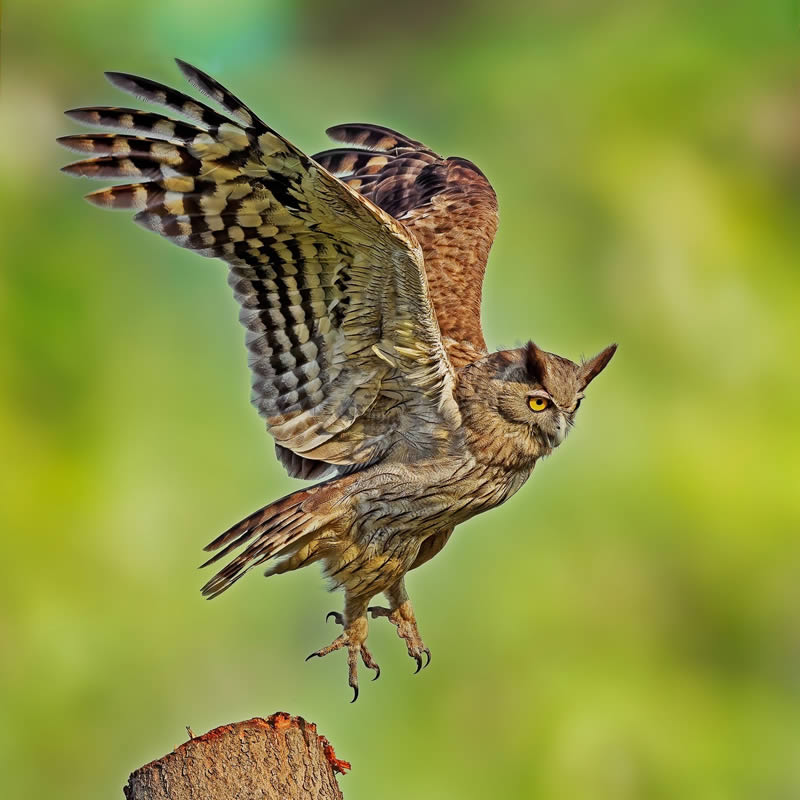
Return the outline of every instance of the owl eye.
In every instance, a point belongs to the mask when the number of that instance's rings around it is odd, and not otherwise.
[[[541,412],[548,408],[551,402],[546,398],[538,396],[528,397],[528,404],[531,410],[535,412]]]

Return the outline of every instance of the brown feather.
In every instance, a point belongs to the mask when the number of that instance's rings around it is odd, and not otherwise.
[[[257,511],[233,526],[204,548],[207,551],[219,550],[200,567],[205,567],[215,563],[243,545],[249,545],[206,583],[202,590],[204,596],[211,598],[216,596],[227,589],[253,567],[279,555],[296,544],[300,539],[317,531],[325,521],[324,516],[307,512],[306,505],[313,511],[316,506],[313,502],[317,494],[325,491],[325,483],[289,494]]]
[[[387,128],[371,125],[347,124],[328,129],[332,138],[356,146],[351,148],[337,148],[316,154],[314,158],[340,176],[342,180],[400,221],[413,232],[422,247],[429,291],[446,349],[454,366],[461,366],[485,354],[486,347],[480,324],[480,308],[483,277],[498,221],[496,195],[482,172],[468,160],[454,157],[444,159],[423,145]]]

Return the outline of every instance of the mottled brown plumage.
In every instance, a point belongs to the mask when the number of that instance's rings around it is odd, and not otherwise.
[[[178,61],[190,84],[222,106],[227,116],[172,88],[127,74],[107,73],[114,86],[185,115],[191,123],[129,108],[86,108],[67,112],[73,119],[122,132],[62,137],[61,144],[91,157],[63,168],[72,175],[132,181],[94,192],[87,197],[100,207],[134,209],[137,223],[205,256],[222,258],[229,266],[229,282],[239,302],[253,376],[253,401],[275,440],[277,455],[292,477],[327,480],[271,503],[225,532],[205,549],[215,552],[207,565],[234,556],[202,589],[208,597],[219,595],[252,568],[276,558],[264,574],[279,574],[319,561],[333,586],[345,590],[345,614],[331,613],[345,628],[341,636],[313,656],[347,648],[350,684],[357,694],[357,660],[379,672],[366,644],[368,614],[390,619],[419,669],[426,654],[404,585],[404,575],[439,553],[457,524],[502,503],[524,484],[537,461],[563,442],[587,385],[609,362],[615,347],[580,365],[529,344],[514,350],[487,353],[479,318],[483,273],[497,225],[496,195],[480,170],[464,158],[442,158],[420,143],[377,125],[347,124],[328,129],[332,138],[344,145],[309,157],[283,138],[208,75]],[[367,608],[370,599],[383,591],[390,607]]]
[[[463,158],[441,158],[423,145],[387,129],[376,126],[349,124],[329,128],[327,132],[333,138],[351,146],[317,153],[313,158],[342,180],[404,224],[414,235],[422,248],[430,295],[442,338],[453,366],[460,367],[487,352],[480,325],[481,292],[485,267],[498,224],[496,196],[487,179],[475,165]]]

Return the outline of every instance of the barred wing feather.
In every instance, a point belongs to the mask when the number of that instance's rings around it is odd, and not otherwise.
[[[61,143],[90,157],[63,168],[72,175],[131,181],[91,193],[87,198],[98,206],[134,210],[136,222],[181,246],[228,262],[230,284],[240,304],[253,379],[253,401],[277,443],[279,455],[291,474],[317,477],[330,465],[341,473],[381,459],[414,460],[436,454],[460,421],[453,395],[453,374],[430,301],[421,248],[409,229],[292,145],[207,74],[178,61],[189,82],[228,111],[229,117],[178,91],[149,80],[121,73],[106,73],[114,85],[142,99],[180,113],[192,122],[179,121],[156,113],[113,107],[76,109],[67,115],[85,123],[121,132],[61,137]]]
[[[480,309],[483,277],[489,253],[498,226],[498,211],[495,193],[483,173],[468,160],[456,157],[443,158],[422,144],[395,131],[376,125],[356,123],[335,126],[327,131],[331,138],[345,145],[313,155],[316,161],[403,224],[415,236],[422,248],[431,299],[449,357],[457,368],[485,355],[486,347],[480,324]]]

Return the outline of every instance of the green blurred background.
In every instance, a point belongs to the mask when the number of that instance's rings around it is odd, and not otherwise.
[[[354,770],[340,781],[347,800],[414,798],[800,798],[800,476],[798,465],[800,254],[800,15],[797,2],[421,2],[398,4],[303,2],[72,1],[63,4],[7,2],[2,44],[2,275],[0,279],[0,464],[3,565],[0,583],[0,793],[4,798],[117,799],[129,771],[183,741],[185,732],[283,709],[315,721]],[[264,582],[255,574],[213,604],[200,599],[200,548],[226,526],[294,486],[277,464],[261,422],[250,407],[245,351],[222,265],[196,257],[80,200],[91,187],[56,172],[71,157],[53,139],[78,129],[60,113],[78,105],[131,103],[102,79],[103,69],[124,70],[183,85],[171,56],[186,58],[226,83],[268,121],[308,151],[324,148],[326,125],[361,119],[395,127],[445,153],[470,157],[489,175],[501,200],[501,225],[484,288],[484,327],[491,347],[528,340],[574,358],[619,341],[617,358],[592,388],[570,440],[508,505],[461,527],[442,556],[411,576],[410,589],[434,662],[418,676],[390,625],[376,621],[369,641],[384,673],[351,707],[342,654],[304,664],[303,657],[335,634],[323,615],[340,604],[313,569]]]

